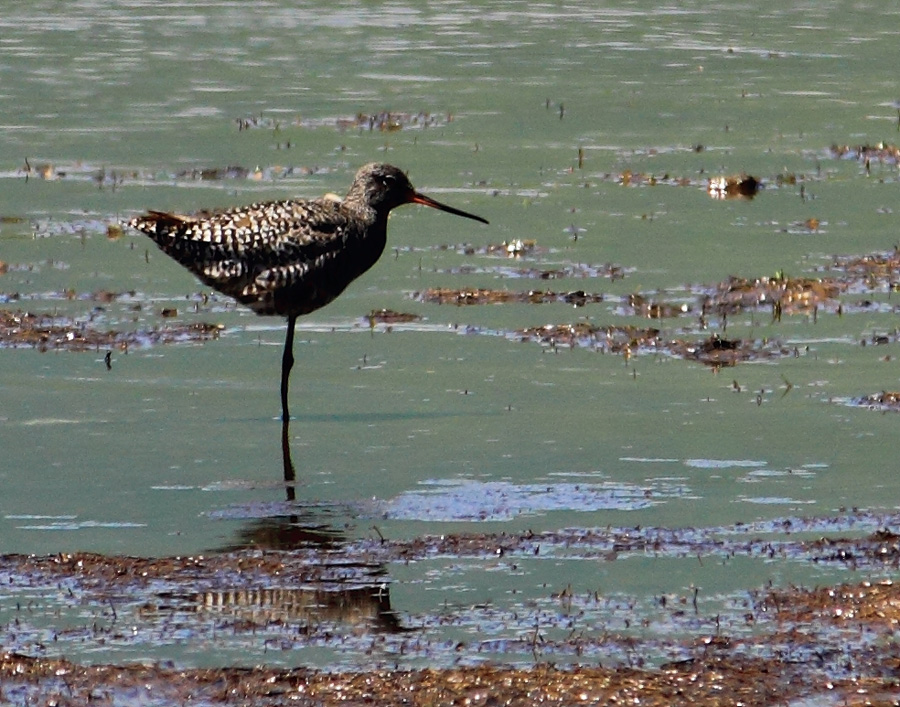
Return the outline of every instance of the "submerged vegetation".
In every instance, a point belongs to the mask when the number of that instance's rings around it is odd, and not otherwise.
[[[802,348],[770,338],[738,339],[726,336],[728,325],[742,315],[767,312],[773,323],[797,314],[815,320],[825,314],[839,316],[881,308],[873,297],[900,288],[900,250],[856,256],[836,256],[827,264],[818,267],[821,277],[789,276],[782,272],[757,278],[731,276],[713,285],[692,285],[685,290],[662,293],[634,293],[624,297],[597,291],[536,289],[430,288],[412,293],[411,298],[421,303],[459,307],[520,304],[565,304],[577,309],[606,305],[610,317],[659,320],[659,325],[648,328],[632,324],[596,323],[597,314],[588,321],[527,326],[506,332],[484,331],[523,341],[533,341],[550,348],[576,347],[630,357],[649,354],[662,354],[700,362],[716,368],[750,361],[802,355]],[[0,346],[35,348],[39,350],[94,351],[216,338],[223,325],[203,322],[181,323],[174,308],[164,308],[158,313],[165,322],[151,328],[137,331],[103,330],[93,316],[75,319],[56,314],[0,309]],[[481,264],[477,269],[507,278],[534,277],[541,279],[606,276],[611,282],[628,276],[622,266],[611,265],[564,264],[553,271],[524,265],[511,272],[505,262],[497,266]],[[542,256],[535,240],[525,245],[499,245],[476,249],[465,246],[440,246],[468,257],[504,255],[506,259],[539,261]],[[68,291],[60,294],[60,299],[97,301],[105,306],[123,299],[133,310],[146,308],[134,292],[121,294],[103,291],[85,294]],[[405,324],[426,320],[426,314],[383,309],[370,311],[364,318],[370,326]],[[193,297],[197,311],[212,298],[202,291]],[[22,303],[19,293],[0,294],[0,301]],[[3,263],[3,271],[28,270],[28,265]],[[469,334],[483,331],[476,327],[467,327]],[[895,336],[886,332],[885,341]]]

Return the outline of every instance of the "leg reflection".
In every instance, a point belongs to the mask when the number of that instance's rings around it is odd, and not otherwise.
[[[296,471],[292,459],[290,444],[290,436],[289,432],[290,424],[289,417],[285,416],[282,421],[282,442],[283,464],[284,477],[287,501],[291,502],[295,501],[296,495],[295,483],[296,479]]]

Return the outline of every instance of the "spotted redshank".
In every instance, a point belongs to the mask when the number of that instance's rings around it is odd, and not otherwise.
[[[332,195],[312,200],[295,199],[260,203],[192,216],[156,211],[131,219],[127,224],[151,237],[163,252],[175,259],[206,284],[250,307],[258,314],[287,316],[287,331],[282,363],[281,396],[283,421],[289,421],[288,395],[289,377],[293,364],[293,337],[297,318],[321,308],[336,298],[354,280],[375,264],[385,248],[389,211],[406,203],[420,204],[488,224],[481,217],[450,207],[415,191],[406,175],[395,166],[371,163],[360,168],[344,200]]]

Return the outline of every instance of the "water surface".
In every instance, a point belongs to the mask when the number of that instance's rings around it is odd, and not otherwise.
[[[896,245],[896,161],[837,158],[830,147],[897,141],[895,10],[868,3],[677,3],[618,2],[601,10],[567,3],[523,7],[506,2],[392,3],[97,3],[35,3],[3,13],[0,178],[0,304],[102,331],[147,333],[202,322],[223,325],[215,340],[81,351],[0,348],[0,550],[5,553],[95,552],[149,556],[207,553],[262,540],[252,529],[273,516],[297,517],[334,539],[641,526],[710,528],[804,516],[838,517],[853,507],[888,514],[896,510],[895,415],[849,405],[854,398],[900,387],[892,279],[859,279],[831,305],[774,319],[767,305],[701,322],[700,299],[728,277],[834,277],[833,256],[884,253]],[[409,206],[393,215],[386,256],[332,305],[302,320],[297,330],[290,441],[298,474],[297,503],[285,505],[277,387],[284,327],[212,294],[140,236],[108,227],[145,208],[185,211],[295,195],[343,193],[359,165],[375,159],[400,165],[423,192],[490,219],[490,227]],[[766,584],[817,584],[860,578],[844,568],[791,560],[708,565],[699,576],[695,558],[658,561],[639,553],[612,563],[530,561],[514,575],[450,558],[387,568],[394,609],[410,623],[448,603],[462,608],[487,601],[515,608],[571,586],[576,593],[689,594],[692,583],[720,599]],[[660,328],[667,339],[774,341],[791,353],[717,369],[661,351],[603,353],[603,347],[522,341],[521,328],[581,323]],[[437,287],[598,293],[602,301],[575,308],[566,301],[449,306],[414,295]],[[716,201],[705,192],[707,178],[744,173],[766,184],[754,200]],[[627,304],[632,294],[689,308],[678,318],[648,319]],[[275,662],[333,665],[332,650],[268,654]],[[238,660],[214,644],[177,656],[192,665]],[[367,314],[384,308],[419,315],[414,323],[371,326]],[[485,246],[535,240],[535,248],[511,259]],[[67,645],[70,658],[122,659],[114,650],[82,656]]]

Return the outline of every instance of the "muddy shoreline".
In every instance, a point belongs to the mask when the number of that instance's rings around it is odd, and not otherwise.
[[[896,640],[900,611],[900,586],[890,580],[900,562],[900,536],[885,529],[899,518],[851,512],[842,518],[783,519],[776,523],[715,529],[573,529],[537,534],[467,534],[395,540],[369,539],[284,551],[247,548],[201,556],[156,558],[77,553],[42,556],[10,555],[0,556],[0,581],[9,593],[36,596],[6,623],[0,665],[0,701],[10,704],[138,704],[461,705],[606,704],[638,700],[643,704],[759,705],[786,702],[809,704],[900,704],[900,648]],[[629,553],[670,556],[779,558],[802,562],[833,563],[883,578],[816,588],[762,588],[750,591],[747,603],[733,616],[705,616],[696,596],[660,597],[657,606],[671,624],[672,636],[656,635],[627,598],[582,597],[565,588],[552,596],[562,609],[554,619],[534,606],[533,615],[516,617],[536,628],[515,638],[484,635],[450,645],[430,638],[431,629],[455,620],[446,612],[413,620],[391,607],[389,565],[446,557],[523,562],[545,552],[611,562]],[[71,646],[82,656],[118,643],[178,645],[182,641],[226,640],[244,640],[243,660],[210,668],[151,658],[117,664],[65,659]],[[354,641],[376,652],[371,670],[267,666],[272,651],[289,664],[291,650],[310,645],[355,650]],[[626,614],[618,630],[560,630],[567,619],[591,603],[597,611]],[[55,597],[56,617],[66,604],[93,615],[78,628],[57,617],[41,630],[29,625],[42,610],[40,597]],[[816,534],[824,528],[850,525],[860,528],[882,526],[863,537]],[[415,658],[435,667],[413,668]],[[528,614],[528,603],[515,609]]]
[[[897,680],[864,675],[845,680],[821,682],[811,680],[803,665],[792,661],[734,661],[715,655],[656,671],[621,668],[583,667],[560,669],[544,664],[527,670],[490,666],[433,670],[326,673],[299,668],[290,670],[224,668],[184,670],[156,665],[82,666],[63,660],[34,659],[12,654],[0,655],[0,677],[3,683],[0,698],[16,704],[130,704],[302,705],[328,707],[332,705],[456,705],[525,707],[533,704],[582,705],[637,703],[651,705],[692,704],[711,705],[764,705],[802,700],[809,704],[892,705],[899,701]]]

